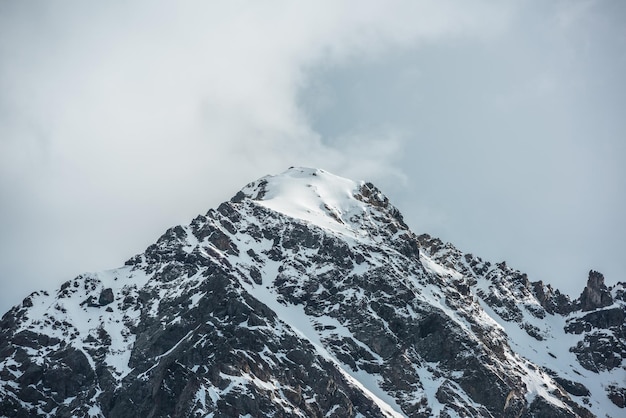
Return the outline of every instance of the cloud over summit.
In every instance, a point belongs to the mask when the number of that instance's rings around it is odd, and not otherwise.
[[[391,58],[426,50],[436,59],[445,55],[445,48],[466,42],[478,49],[508,35],[519,20],[533,23],[519,2],[494,5],[489,2],[436,1],[382,3],[329,1],[292,3],[276,2],[190,2],[183,4],[160,2],[128,2],[41,4],[4,3],[0,8],[0,223],[0,272],[5,282],[18,278],[26,283],[1,303],[3,307],[32,290],[55,284],[83,271],[112,267],[143,248],[170,225],[183,222],[222,201],[248,181],[296,165],[319,166],[348,177],[373,179],[417,197],[416,179],[425,180],[422,149],[437,157],[439,144],[454,143],[415,129],[407,120],[424,121],[430,109],[447,111],[466,96],[462,82],[456,96],[447,79],[435,80],[434,85],[444,91],[440,107],[419,80],[428,80],[428,67],[414,63],[403,88],[397,82],[393,66],[406,67]],[[358,100],[350,100],[333,77],[348,69],[346,80],[358,82]],[[372,65],[382,68],[375,80],[382,88],[373,91],[360,71]],[[568,26],[582,14],[550,11]],[[467,132],[451,129],[459,118],[450,117],[442,132],[461,137]],[[330,130],[333,117],[349,122],[352,129]],[[405,206],[421,213],[441,209],[417,205],[408,199]],[[324,88],[328,89],[326,109],[316,113],[310,104],[323,101]],[[549,92],[554,78],[548,71],[539,88]],[[428,101],[425,107],[416,107],[411,100],[421,97]],[[487,73],[480,79],[490,83],[496,77]],[[391,91],[388,103],[380,92]],[[434,182],[432,190],[444,190]],[[461,63],[471,68],[472,59]],[[503,104],[512,99],[505,94]]]

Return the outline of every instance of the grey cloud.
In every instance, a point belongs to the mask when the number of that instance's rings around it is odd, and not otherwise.
[[[529,35],[520,29],[551,17],[561,34],[581,36],[578,23],[606,17],[601,7],[567,15],[568,7],[546,8],[541,3],[509,2],[494,6],[492,2],[436,1],[384,3],[323,2],[205,3],[108,2],[104,3],[66,2],[60,5],[1,3],[0,20],[0,282],[6,290],[0,297],[2,311],[34,289],[54,287],[82,271],[114,267],[152,242],[166,227],[187,221],[223,201],[250,180],[296,165],[319,166],[341,175],[374,180],[395,199],[417,230],[431,230],[469,249],[513,259],[521,247],[504,243],[505,234],[488,235],[485,230],[519,230],[519,208],[539,216],[544,212],[525,202],[543,202],[547,214],[537,222],[550,227],[561,207],[549,198],[558,192],[569,205],[580,205],[590,218],[603,218],[603,226],[614,223],[623,197],[606,198],[623,172],[615,158],[623,149],[613,138],[624,131],[612,106],[591,113],[592,123],[567,124],[571,109],[557,110],[573,87],[589,83],[597,67],[592,64],[570,76],[567,60],[555,59],[543,72],[534,68],[546,55],[529,47]],[[597,153],[581,135],[575,148],[561,129],[594,133],[604,120],[602,152]],[[604,210],[600,213],[579,202],[570,190],[572,175]],[[506,162],[511,151],[524,157],[544,179],[535,187],[523,165]],[[608,81],[599,88],[586,87],[590,96],[619,105],[621,99],[602,90],[615,85]],[[524,138],[530,134],[554,137],[543,156],[535,151],[545,146]],[[568,151],[568,160],[556,166],[549,164],[562,148]],[[520,259],[519,266],[541,271],[546,264]],[[554,48],[562,49],[555,31],[545,27],[533,36],[555,35]],[[598,228],[596,223],[579,223],[587,235]],[[607,62],[613,43],[595,56]],[[583,173],[578,173],[581,159],[593,164]],[[604,69],[608,80],[615,80],[618,70]],[[484,243],[501,242],[499,253]],[[503,59],[489,58],[493,52],[504,52]],[[477,228],[488,217],[494,225]],[[495,216],[489,208],[499,206],[501,215]],[[574,211],[567,219],[578,219],[581,212]],[[543,106],[528,106],[535,97]],[[564,228],[554,228],[553,236],[564,232]],[[492,199],[501,190],[505,199]]]
[[[34,289],[52,287],[80,272],[117,266],[127,257],[142,250],[170,225],[184,222],[224,200],[249,180],[296,165],[320,166],[349,176],[403,178],[403,169],[393,167],[401,141],[391,129],[380,138],[368,135],[368,149],[354,152],[349,140],[342,146],[330,143],[311,126],[309,116],[296,97],[311,79],[311,69],[320,64],[332,69],[362,58],[375,61],[390,49],[462,34],[485,36],[499,28],[510,13],[509,6],[486,7],[487,1],[471,7],[464,2],[398,2],[395,8],[376,2],[361,2],[358,8],[348,2],[202,3],[109,2],[105,3],[69,2],[58,4],[1,3],[0,21],[0,199],[0,279],[3,285],[2,311]]]
[[[493,37],[460,39],[393,51],[374,63],[353,62],[340,69],[318,68],[315,89],[302,92],[303,106],[311,112],[313,125],[330,142],[348,132],[366,132],[388,124],[408,133],[398,163],[407,179],[406,187],[398,189],[390,184],[392,195],[415,230],[431,232],[492,260],[508,260],[510,265],[530,273],[532,280],[542,279],[577,297],[591,267],[604,272],[610,284],[623,279],[626,224],[622,215],[626,207],[626,172],[624,167],[626,91],[621,74],[626,73],[626,62],[620,58],[626,40],[620,17],[625,9],[616,2],[528,2],[516,12],[507,29]],[[320,100],[313,97],[320,90]]]

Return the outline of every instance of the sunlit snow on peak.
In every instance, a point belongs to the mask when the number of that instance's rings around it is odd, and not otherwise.
[[[304,168],[296,168],[292,167],[283,173],[273,176],[267,176],[260,180],[255,186],[263,185],[263,192],[259,195],[258,204],[288,216],[309,222],[317,226],[343,234],[354,236],[361,235],[358,225],[353,222],[354,216],[363,215],[366,210],[366,204],[356,199],[354,195],[358,190],[359,184],[351,180],[340,177],[320,169]],[[250,191],[247,187],[243,192]]]

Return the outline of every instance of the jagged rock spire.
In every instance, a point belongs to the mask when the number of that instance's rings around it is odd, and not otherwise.
[[[599,308],[608,306],[613,304],[613,300],[609,291],[604,282],[604,276],[599,272],[592,270],[590,270],[587,284],[580,297],[581,310],[586,311],[590,311]]]

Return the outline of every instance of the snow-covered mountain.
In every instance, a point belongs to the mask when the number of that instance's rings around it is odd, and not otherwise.
[[[600,273],[592,272],[580,298],[573,301],[550,286],[534,281],[503,263],[492,264],[427,235],[414,235],[404,222],[401,214],[374,185],[344,179],[318,169],[292,168],[280,175],[268,176],[247,185],[228,202],[185,225],[171,228],[155,243],[117,269],[83,275],[62,284],[56,293],[35,292],[4,315],[0,324],[0,415],[10,417],[167,417],[293,416],[308,417],[523,417],[626,416],[626,352],[626,283],[607,288]]]

